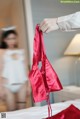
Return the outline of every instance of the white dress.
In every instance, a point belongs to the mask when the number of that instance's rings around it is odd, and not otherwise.
[[[3,58],[4,62],[4,66],[2,76],[2,77],[6,78],[4,79],[8,81],[8,82],[5,86],[11,90],[13,92],[17,92],[20,88],[25,82],[25,80],[26,82],[28,78],[27,77],[26,66],[25,68],[24,59],[25,59],[24,56],[24,50],[22,49],[18,49],[16,50],[6,50],[6,51]]]

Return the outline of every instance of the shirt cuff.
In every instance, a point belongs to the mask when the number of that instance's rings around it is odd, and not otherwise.
[[[70,15],[65,16],[61,17],[58,17],[57,20],[57,24],[60,30],[64,32],[64,31],[68,32],[72,31],[76,31],[72,29],[70,24],[68,22],[71,18],[73,15],[73,14]]]

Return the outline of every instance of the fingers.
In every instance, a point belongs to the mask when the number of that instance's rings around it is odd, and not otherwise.
[[[47,19],[45,19],[41,22],[40,26],[40,30],[44,31],[42,32],[47,32],[47,31],[49,28],[49,24]]]
[[[55,30],[58,30],[59,28],[57,24],[57,18],[46,18],[48,19],[44,19],[41,23],[40,26],[40,30],[42,30],[42,32],[48,33]]]

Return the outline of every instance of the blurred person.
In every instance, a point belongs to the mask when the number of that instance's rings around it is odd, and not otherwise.
[[[17,108],[17,106],[19,110],[20,109],[26,108],[26,104],[27,96],[31,95],[30,94],[30,84],[28,80],[26,68],[25,54],[24,49],[19,49],[18,46],[17,38],[18,36],[17,32],[14,30],[7,30],[9,31],[4,31],[2,34],[1,41],[0,58],[1,58],[0,63],[0,69],[2,69],[2,71],[0,73],[0,97],[4,98],[6,101],[7,107],[9,111],[14,110],[18,109]]]

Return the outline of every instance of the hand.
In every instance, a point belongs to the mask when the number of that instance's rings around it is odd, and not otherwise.
[[[57,18],[47,18],[49,19],[44,19],[40,24],[40,30],[43,32],[47,33],[51,31],[58,30],[59,28],[57,24]]]
[[[5,86],[4,88],[1,84],[0,86],[0,98],[3,98],[4,100],[5,92]]]
[[[3,77],[0,76],[0,85],[7,84],[8,82],[8,80]]]
[[[31,92],[31,88],[27,88],[27,96],[30,96]]]
[[[30,96],[31,92],[31,86],[29,81],[28,80],[27,87],[27,96]]]

